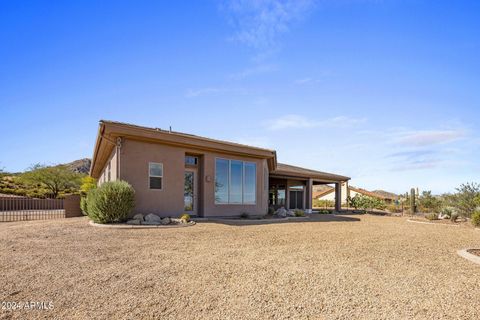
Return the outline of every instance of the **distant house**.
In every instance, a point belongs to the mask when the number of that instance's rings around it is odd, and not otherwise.
[[[342,184],[342,189],[341,193],[342,197],[342,203],[346,205],[348,197],[352,198],[357,194],[371,197],[379,199],[384,201],[388,204],[398,200],[398,196],[392,193],[381,190],[370,191],[363,189],[350,186],[347,181]],[[323,185],[314,188],[313,195],[313,199],[318,200],[335,201],[335,188],[327,185]]]
[[[135,190],[136,204],[134,213],[153,213],[163,216],[178,216],[185,212],[195,216],[205,217],[238,216],[244,213],[251,215],[264,215],[270,206],[275,209],[283,206],[288,209],[312,210],[312,187],[321,184],[332,184],[336,186],[337,201],[336,208],[341,209],[341,184],[348,181],[349,177],[277,163],[276,151],[202,137],[194,135],[109,121],[101,121],[99,127],[90,173],[101,184],[107,181],[124,180],[130,183]]]

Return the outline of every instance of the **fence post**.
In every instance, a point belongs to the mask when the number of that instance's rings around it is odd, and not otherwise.
[[[65,218],[77,217],[79,217],[83,216],[83,214],[80,207],[80,195],[71,195],[66,197],[65,198],[64,200]]]

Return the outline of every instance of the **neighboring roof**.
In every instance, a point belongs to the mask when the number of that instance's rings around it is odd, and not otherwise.
[[[312,197],[316,199],[320,197],[322,197],[333,192],[334,192],[335,188],[328,186],[322,190],[314,191],[312,193]]]
[[[90,171],[90,175],[95,178],[100,176],[102,170],[116,144],[116,139],[119,137],[136,140],[180,146],[202,150],[206,150],[230,154],[254,157],[267,160],[272,171],[276,166],[276,152],[273,150],[245,145],[226,141],[212,139],[195,135],[156,128],[146,127],[120,122],[101,120],[99,125],[99,129]]]
[[[279,163],[278,162],[275,170],[270,173],[273,175],[290,177],[311,178],[317,180],[331,182],[347,181],[351,179],[348,177],[330,173],[313,170],[295,166]]]
[[[352,191],[368,196],[378,198],[384,200],[395,200],[399,197],[397,195],[381,190],[369,191],[364,189],[351,186],[348,186],[349,190]],[[327,185],[323,185],[321,190],[317,190],[312,192],[312,194],[313,198],[318,199],[316,198],[322,197],[331,193],[335,190],[333,187]]]

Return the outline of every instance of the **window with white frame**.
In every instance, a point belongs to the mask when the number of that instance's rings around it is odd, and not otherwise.
[[[154,163],[150,162],[149,165],[149,188],[152,189],[160,189],[160,191],[163,187],[163,164],[161,163]]]
[[[256,204],[256,165],[255,163],[236,160],[232,160],[217,158],[215,164],[215,204]]]

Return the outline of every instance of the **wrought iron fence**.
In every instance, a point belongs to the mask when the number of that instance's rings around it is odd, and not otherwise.
[[[0,222],[2,222],[36,220],[43,220],[50,219],[65,218],[65,214],[64,199],[41,199],[24,197],[10,196],[0,196]]]

